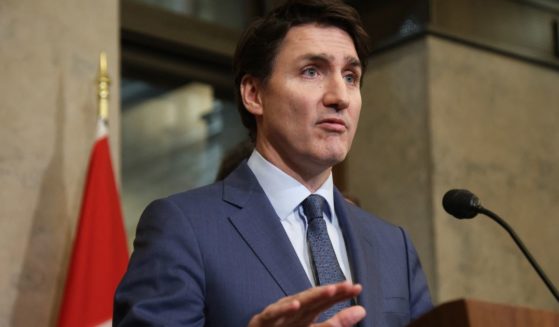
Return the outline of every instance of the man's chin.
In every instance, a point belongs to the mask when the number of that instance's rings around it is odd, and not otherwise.
[[[347,152],[343,151],[344,152],[334,153],[330,154],[329,156],[325,156],[322,161],[324,166],[327,167],[332,167],[344,161],[347,155]]]

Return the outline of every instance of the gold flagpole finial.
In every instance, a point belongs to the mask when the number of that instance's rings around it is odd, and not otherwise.
[[[98,116],[106,122],[108,122],[108,107],[109,91],[109,87],[111,82],[108,74],[106,53],[101,51],[100,56],[98,78],[98,110]]]

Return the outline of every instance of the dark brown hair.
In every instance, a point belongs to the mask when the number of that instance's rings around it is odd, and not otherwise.
[[[352,39],[364,73],[370,49],[369,39],[357,11],[341,1],[333,0],[288,0],[285,4],[273,10],[265,16],[254,21],[243,33],[238,43],[234,58],[233,66],[234,70],[237,105],[243,124],[249,131],[249,135],[252,140],[256,139],[256,119],[244,106],[240,92],[240,85],[244,75],[250,75],[259,79],[262,83],[266,83],[272,71],[274,61],[280,45],[290,28],[299,25],[316,23],[320,25],[337,27],[347,32]]]

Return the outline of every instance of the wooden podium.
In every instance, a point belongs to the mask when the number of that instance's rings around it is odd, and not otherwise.
[[[408,327],[437,327],[441,326],[464,327],[493,327],[497,326],[518,327],[559,327],[559,313],[548,311],[492,303],[468,299],[461,299],[454,301],[445,303],[438,306],[423,316],[412,322]]]

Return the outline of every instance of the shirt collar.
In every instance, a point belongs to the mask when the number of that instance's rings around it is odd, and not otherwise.
[[[256,150],[254,150],[247,163],[270,201],[274,209],[281,220],[286,219],[288,215],[294,211],[311,193],[306,187],[295,179],[284,172],[267,160]],[[329,177],[315,193],[324,197],[328,203],[329,213],[327,211],[327,216],[331,219],[334,210],[333,201],[333,180],[331,172]]]

